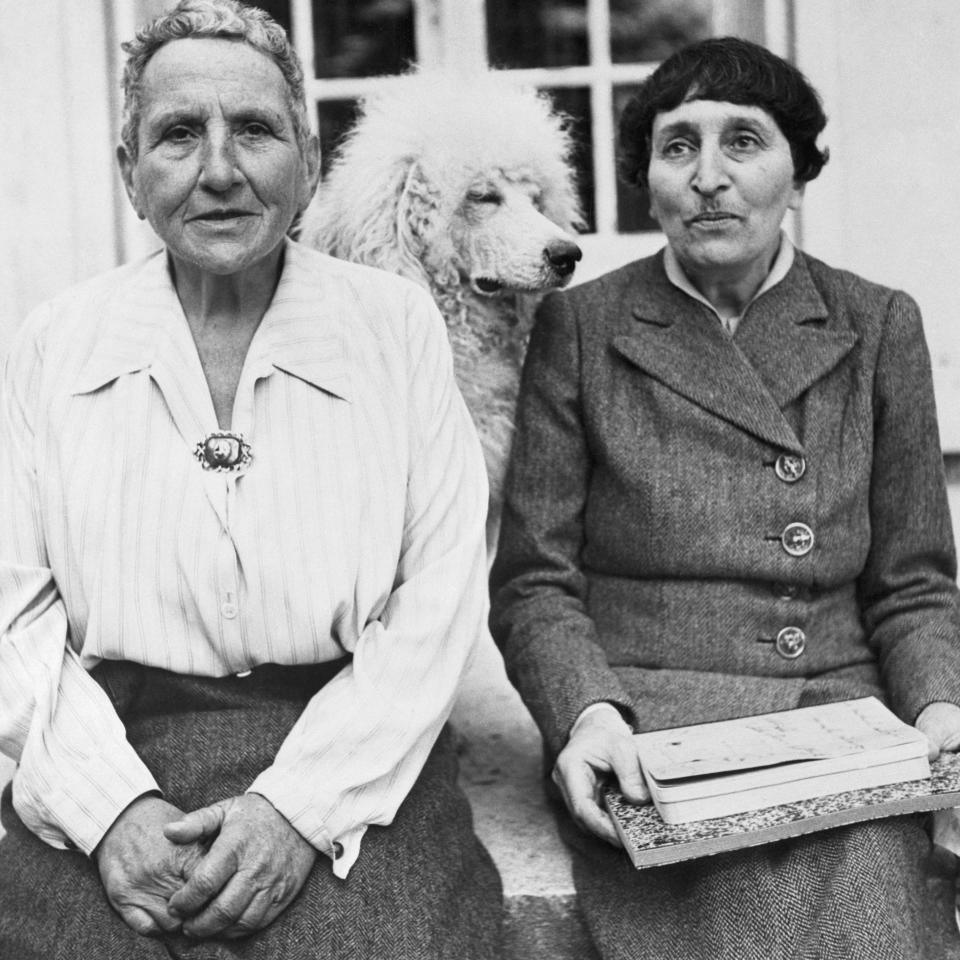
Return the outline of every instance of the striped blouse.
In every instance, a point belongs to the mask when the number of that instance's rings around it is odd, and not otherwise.
[[[352,653],[352,662],[312,698],[271,765],[249,787],[267,797],[315,847],[331,855],[336,841],[344,848],[333,869],[345,877],[368,824],[387,824],[414,782],[450,710],[459,679],[484,628],[486,608],[484,526],[487,491],[479,444],[456,387],[443,320],[425,292],[398,277],[332,259],[289,242],[280,283],[248,351],[236,397],[232,425],[251,445],[251,463],[238,474],[202,470],[195,449],[218,426],[198,355],[161,253],[95,279],[40,307],[24,325],[7,360],[0,418],[0,750],[17,760],[13,803],[27,826],[50,845],[91,851],[127,803],[157,784],[126,740],[122,721],[88,671],[102,659],[122,659],[195,676],[240,674],[261,664],[323,663]]]

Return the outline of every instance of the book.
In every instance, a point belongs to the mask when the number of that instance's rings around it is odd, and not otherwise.
[[[634,866],[639,869],[684,861],[773,842],[840,826],[890,816],[926,812],[960,806],[960,755],[944,754],[931,764],[930,778],[843,792],[730,816],[673,825],[665,823],[653,805],[636,806],[627,802],[616,789],[607,789],[604,799],[624,848]]]
[[[875,697],[865,698],[640,734],[634,738],[650,794],[664,822],[674,824],[732,815],[846,791],[928,778],[927,740],[918,730],[902,722]]]

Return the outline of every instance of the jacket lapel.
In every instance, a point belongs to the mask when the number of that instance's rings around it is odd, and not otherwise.
[[[762,296],[748,309],[734,339],[751,365],[757,372],[781,409],[792,402],[835,367],[850,352],[857,340],[856,334],[836,318],[830,318],[826,307],[810,275],[805,258],[798,252],[793,266],[783,281]]]
[[[827,311],[799,252],[787,277],[750,306],[734,338],[725,333],[713,314],[667,281],[660,257],[646,262],[654,268],[643,272],[632,289],[633,321],[628,332],[613,338],[612,347],[638,368],[709,412],[769,443],[792,452],[804,453],[803,447],[781,410],[831,369],[851,350],[856,338],[850,330],[833,331],[823,327]]]

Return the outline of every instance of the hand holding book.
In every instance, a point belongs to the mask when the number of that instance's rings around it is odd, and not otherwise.
[[[929,760],[934,760],[941,752],[957,752],[960,748],[960,706],[949,702],[937,701],[927,705],[920,713],[915,724],[916,728],[926,735],[930,744]]]
[[[604,798],[628,854],[639,868],[768,842],[865,819],[946,808],[960,803],[960,761],[950,752],[936,761],[932,778],[926,754],[950,744],[960,710],[932,710],[924,719],[923,732],[902,723],[873,697],[858,700],[640,735],[635,738],[657,810],[626,804],[614,789]]]
[[[632,804],[649,803],[650,799],[642,774],[631,730],[615,708],[584,711],[573,726],[567,744],[558,757],[551,777],[560,790],[570,815],[580,827],[615,846],[621,846],[621,842],[610,817],[602,805],[605,782],[611,777],[615,778],[625,799]]]
[[[932,762],[942,752],[956,752],[960,747],[960,706],[947,702],[935,702],[927,705],[917,718],[916,727],[927,736],[930,743],[930,758]],[[931,834],[934,843],[960,858],[960,810],[948,808],[935,812]]]

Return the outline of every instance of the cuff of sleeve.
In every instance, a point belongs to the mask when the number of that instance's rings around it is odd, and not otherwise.
[[[333,859],[332,872],[340,879],[346,879],[351,869],[359,856],[362,838],[366,831],[368,825],[362,824],[350,831],[343,833],[333,846],[340,848],[340,854]]]
[[[582,711],[573,724],[570,730],[569,737],[573,737],[582,723],[590,716],[599,714],[608,716],[611,721],[618,721],[632,733],[632,728],[625,718],[621,709],[615,704],[609,701],[602,701],[590,705]]]
[[[596,705],[610,706],[616,711],[628,726],[633,727],[633,707],[622,693],[611,689],[602,690],[598,688],[576,701],[572,700],[558,704],[554,714],[555,720],[552,726],[552,734],[549,738],[542,729],[548,750],[554,757],[566,745],[575,725],[587,710]],[[559,737],[555,742],[553,737]]]
[[[359,856],[362,838],[367,828],[367,824],[360,824],[350,828],[332,832],[317,812],[315,797],[313,802],[302,796],[291,796],[270,773],[272,768],[260,774],[246,792],[259,794],[266,798],[312,846],[331,859],[334,876],[345,879]]]
[[[147,793],[161,793],[155,779],[137,755],[131,749],[127,767],[100,754],[85,759],[82,769],[72,771],[68,777],[64,771],[55,779],[46,777],[46,788],[42,792],[32,789],[30,771],[22,764],[13,780],[13,804],[24,823],[32,832],[49,845],[63,849],[77,849],[89,856],[118,817],[135,799]]]
[[[960,680],[955,671],[945,670],[925,669],[921,671],[914,670],[910,675],[912,682],[900,684],[890,683],[890,705],[896,714],[907,723],[914,724],[925,707],[934,702],[946,702],[960,705]],[[947,658],[938,659],[936,654],[931,654],[929,664],[953,662]]]

